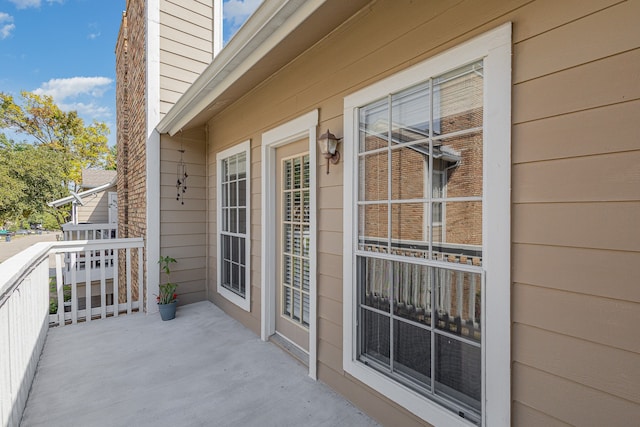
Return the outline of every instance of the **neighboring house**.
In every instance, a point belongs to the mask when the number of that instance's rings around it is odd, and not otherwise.
[[[48,203],[49,206],[58,207],[71,203],[72,205],[70,224],[116,224],[118,219],[117,216],[117,172],[109,170],[97,170],[87,169],[82,171],[82,182],[78,192],[66,197]]]
[[[640,416],[640,349],[635,324],[640,312],[640,226],[640,131],[640,40],[637,23],[640,1],[544,1],[438,2],[383,0],[265,0],[224,49],[213,49],[222,23],[217,2],[197,1],[182,7],[168,0],[129,0],[117,46],[119,207],[121,237],[146,237],[147,310],[152,311],[159,275],[157,260],[161,253],[179,259],[173,279],[180,284],[180,303],[209,299],[262,338],[280,344],[308,366],[310,376],[322,380],[384,425],[518,425],[628,425]],[[328,129],[341,138],[339,163],[328,165],[317,144]],[[187,163],[189,185],[183,194],[177,181],[182,179],[181,158]]]

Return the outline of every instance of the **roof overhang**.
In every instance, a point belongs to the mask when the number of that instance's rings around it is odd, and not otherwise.
[[[167,133],[173,136],[178,132],[201,125],[251,90],[319,41],[356,13],[372,0],[265,0],[211,63],[167,113],[157,126],[158,133]]]
[[[104,191],[116,185],[117,178],[112,179],[114,180],[102,185],[83,192],[77,193],[76,196],[82,199],[82,198],[99,192]],[[53,207],[59,207],[67,204],[77,199],[73,196],[75,195],[71,195],[66,197],[47,203],[48,206]]]

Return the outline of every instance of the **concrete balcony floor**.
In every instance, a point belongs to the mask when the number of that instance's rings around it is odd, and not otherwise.
[[[327,426],[373,426],[377,424],[324,384],[307,377],[307,369],[273,344],[265,343],[210,302],[201,302],[178,308],[177,319],[163,323],[157,315],[133,315],[94,321],[90,323],[50,329],[23,417],[22,426]]]

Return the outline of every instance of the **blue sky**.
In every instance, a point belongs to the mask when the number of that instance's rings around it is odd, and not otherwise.
[[[122,15],[126,5],[126,0],[0,0],[0,91],[17,96],[23,90],[54,96],[56,103],[66,110],[76,110],[87,123],[96,120],[105,122],[111,130],[110,144],[115,144],[115,46]],[[225,18],[223,26],[225,43],[232,36],[262,0],[224,0],[223,7]],[[22,136],[8,135],[14,139],[22,140]]]

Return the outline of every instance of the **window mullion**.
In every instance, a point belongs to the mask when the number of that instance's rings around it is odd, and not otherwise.
[[[429,200],[427,212],[429,227],[428,255],[430,259],[433,259],[433,189],[433,125],[434,98],[433,87],[433,77],[429,81],[429,153],[428,190]],[[436,356],[436,336],[435,331],[437,318],[436,314],[435,285],[435,273],[436,269],[432,268],[429,273],[431,292],[431,326],[430,337],[431,341],[430,350],[430,372],[431,394],[435,396],[435,376],[436,366],[435,362]]]

